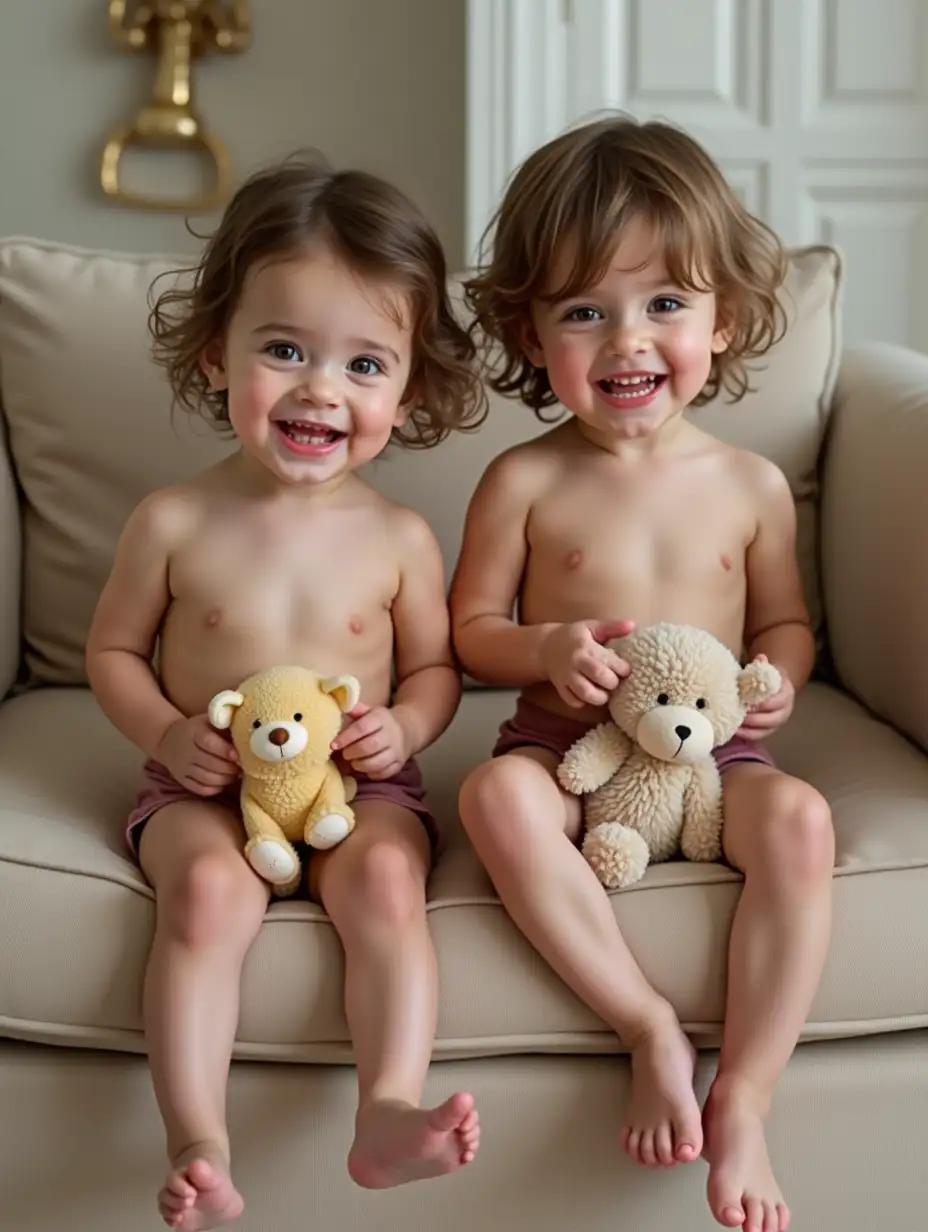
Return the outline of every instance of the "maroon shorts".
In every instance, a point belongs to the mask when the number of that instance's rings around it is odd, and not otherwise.
[[[590,723],[560,715],[520,698],[514,716],[502,723],[493,753],[494,758],[521,748],[530,747],[547,749],[561,759],[573,744],[590,730]],[[713,757],[721,774],[735,764],[757,763],[773,767],[775,763],[771,755],[762,745],[737,735],[725,744],[713,750]]]
[[[142,830],[153,815],[164,806],[183,800],[205,799],[212,800],[240,812],[240,784],[235,780],[214,797],[198,797],[182,786],[160,762],[148,759],[143,767],[143,780],[136,803],[128,818],[126,836],[131,851],[137,858]],[[415,761],[411,759],[394,777],[382,781],[374,780],[356,771],[349,771],[358,786],[353,803],[374,800],[386,801],[406,808],[420,819],[427,833],[434,857],[437,848],[439,834],[437,824],[427,804],[421,773]]]

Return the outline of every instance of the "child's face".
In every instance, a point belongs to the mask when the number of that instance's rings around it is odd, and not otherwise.
[[[365,284],[322,245],[299,258],[255,267],[247,275],[240,301],[224,338],[204,353],[203,366],[214,388],[227,390],[230,421],[245,452],[285,484],[329,484],[379,454],[406,415],[402,402],[411,366],[411,331],[390,316],[391,307],[406,307],[387,287]]]
[[[726,349],[727,335],[718,325],[716,296],[710,292],[691,292],[673,284],[649,228],[641,221],[628,227],[601,281],[581,294],[557,303],[535,302],[525,347],[530,362],[546,369],[554,394],[601,441],[646,437],[676,417],[700,393],[710,374],[712,355]],[[553,286],[568,272],[571,253],[567,251],[553,273]]]

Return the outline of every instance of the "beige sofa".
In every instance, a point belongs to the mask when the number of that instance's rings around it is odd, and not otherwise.
[[[81,646],[121,523],[142,493],[214,458],[226,447],[201,424],[169,416],[166,386],[146,360],[146,290],[166,260],[91,253],[21,239],[0,244],[0,384],[4,426],[0,476],[0,697],[0,812],[0,1227],[18,1232],[112,1232],[159,1227],[152,1200],[162,1167],[162,1136],[143,1057],[139,991],[155,913],[152,895],[123,846],[123,825],[141,758],[102,718],[85,686]],[[838,839],[835,942],[803,1041],[779,1087],[770,1126],[773,1153],[800,1231],[924,1230],[928,1192],[922,1161],[928,1134],[928,576],[928,357],[877,345],[839,356],[839,259],[822,248],[795,254],[786,298],[793,325],[741,408],[709,407],[701,415],[718,432],[770,454],[787,472],[798,497],[805,585],[839,685],[812,683],[774,749],[784,767],[814,783],[833,803]],[[444,982],[431,1098],[465,1086],[479,1097],[485,1131],[479,1160],[452,1178],[380,1195],[356,1190],[344,1172],[355,1087],[340,996],[341,955],[333,929],[320,909],[300,901],[274,905],[247,963],[230,1113],[238,1179],[248,1201],[243,1230],[400,1230],[531,1229],[535,1232],[693,1232],[714,1227],[704,1204],[704,1165],[656,1173],[635,1169],[617,1150],[628,1065],[603,1025],[571,996],[511,927],[455,823],[456,785],[486,752],[513,696],[470,689],[454,726],[424,760],[445,844],[431,883],[431,919]],[[702,1048],[701,1089],[711,1074],[724,996],[726,938],[740,883],[728,868],[670,863],[611,901],[634,951]],[[430,516],[452,562],[468,493],[491,454],[538,427],[526,409],[497,401],[483,430],[423,456],[394,453],[371,468],[371,478]]]

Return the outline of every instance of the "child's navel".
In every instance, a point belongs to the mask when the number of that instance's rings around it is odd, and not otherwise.
[[[359,615],[352,615],[349,620],[349,628],[351,633],[355,635],[360,635],[364,630],[364,623],[362,619]]]
[[[583,561],[583,552],[580,548],[575,548],[568,553],[565,560],[566,568],[571,571],[577,570],[581,565]]]
[[[720,556],[721,565],[725,571],[731,571],[732,567],[732,560],[730,556],[724,553]]]
[[[221,609],[215,608],[208,611],[205,618],[205,623],[208,628],[216,628],[220,624],[222,617]]]

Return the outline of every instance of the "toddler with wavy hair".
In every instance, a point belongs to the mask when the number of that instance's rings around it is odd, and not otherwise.
[[[545,420],[555,403],[570,414],[551,430],[495,459],[471,502],[452,594],[453,635],[463,668],[479,680],[522,690],[515,713],[501,728],[493,758],[472,772],[461,792],[461,819],[515,923],[575,993],[614,1030],[631,1053],[632,1090],[622,1133],[623,1147],[636,1162],[664,1167],[708,1157],[710,1207],[719,1223],[751,1232],[786,1232],[790,1216],[769,1161],[763,1128],[772,1090],[799,1037],[824,964],[829,939],[834,842],[829,806],[812,787],[779,771],[762,741],[787,720],[813,666],[814,648],[795,553],[795,509],[786,479],[770,461],[712,438],[687,411],[720,394],[737,403],[750,389],[750,365],[781,337],[786,324],[778,296],[787,262],[774,233],[742,207],[705,149],[672,125],[605,118],[567,132],[531,155],[510,182],[490,231],[486,259],[466,287],[494,389],[518,398]],[[739,655],[772,660],[784,684],[715,755],[724,784],[724,856],[745,875],[728,951],[727,1004],[718,1072],[702,1116],[693,1091],[694,1051],[670,1004],[647,981],[619,931],[611,903],[575,844],[581,829],[580,801],[560,790],[554,772],[569,745],[606,717],[605,702],[630,669],[610,643],[639,624],[670,620],[707,629]]]
[[[193,1232],[238,1218],[244,1203],[232,1181],[224,1091],[238,1021],[241,966],[265,916],[269,888],[248,866],[238,802],[239,767],[228,737],[209,726],[208,703],[214,695],[269,665],[303,665],[324,674],[357,676],[362,700],[332,747],[356,783],[356,829],[342,844],[311,855],[306,889],[327,910],[345,951],[345,1007],[357,1065],[359,1104],[348,1172],[363,1187],[384,1187],[451,1171],[474,1158],[480,1133],[472,1096],[460,1091],[432,1110],[419,1107],[436,1021],[436,964],[426,921],[425,886],[437,834],[414,757],[445,729],[459,704],[460,680],[451,649],[442,560],[435,538],[421,517],[374,491],[356,472],[392,441],[425,448],[480,421],[484,404],[471,341],[451,312],[442,250],[432,228],[404,195],[375,176],[296,160],[254,176],[238,190],[190,279],[162,292],[150,318],[157,358],[167,371],[177,404],[205,416],[238,443],[231,456],[206,472],[148,497],[130,517],[88,636],[87,663],[91,685],[110,720],[147,755],[142,788],[127,825],[128,844],[156,893],[156,929],[145,980],[144,1021],[154,1085],[166,1130],[170,1170],[157,1201],[167,1226]]]

